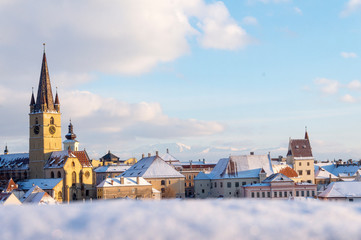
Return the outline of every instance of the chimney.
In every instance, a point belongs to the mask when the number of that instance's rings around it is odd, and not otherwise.
[[[138,177],[137,175],[136,181],[139,186],[140,180],[139,175]]]
[[[122,177],[124,176],[120,177],[120,182],[123,186],[124,182],[124,177]]]
[[[144,152],[142,155],[142,160],[144,157]]]
[[[111,178],[111,185],[115,184],[114,183],[114,182]]]
[[[167,154],[169,154],[169,149],[167,147]]]
[[[151,157],[151,155],[152,154],[148,153],[148,157]]]
[[[203,164],[205,164],[205,159],[203,157]]]
[[[254,155],[254,152],[250,152],[250,155]]]
[[[192,160],[190,160],[190,169],[192,169]]]
[[[158,158],[158,151],[156,151],[156,155]]]

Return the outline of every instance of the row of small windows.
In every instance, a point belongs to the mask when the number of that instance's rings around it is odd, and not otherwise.
[[[300,191],[297,190],[296,193],[296,197],[314,197],[315,195],[315,191],[304,190]],[[273,197],[276,198],[281,198],[285,197],[285,198],[293,195],[291,190],[290,192],[287,191],[274,191],[273,193]],[[271,192],[267,191],[268,192],[262,191],[264,192],[251,192],[251,197],[254,198],[265,198],[267,193],[267,198],[270,198],[271,196]]]
[[[303,171],[302,170],[298,170],[298,175],[303,175]],[[306,170],[307,175],[311,175],[311,170]]]
[[[299,162],[299,166],[302,166],[302,162]],[[310,166],[310,162],[307,162],[307,166]]]
[[[50,124],[53,125],[54,125],[54,119],[52,116],[50,119]],[[38,118],[35,118],[35,124],[38,125],[39,123]]]
[[[242,182],[242,185],[240,182],[236,182],[234,183],[234,187],[240,187],[240,185],[245,186],[243,185],[252,184],[256,184],[257,182],[258,181],[254,181],[249,183],[245,182]],[[223,188],[223,182],[219,182],[219,185],[216,184],[218,183],[216,182],[212,183],[211,184],[211,188],[217,188],[217,186],[219,186],[221,188]],[[233,184],[231,183],[233,182],[227,182],[227,188],[231,188]],[[199,185],[202,186],[202,184]],[[190,184],[189,186],[191,186]],[[185,185],[186,187],[186,184]],[[208,187],[208,184],[207,185]]]
[[[57,173],[57,178],[61,178],[61,173],[59,170]],[[52,170],[51,173],[51,178],[55,178],[55,174]]]

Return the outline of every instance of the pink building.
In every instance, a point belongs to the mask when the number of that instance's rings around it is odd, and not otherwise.
[[[280,173],[276,173],[271,175],[264,180],[261,183],[243,186],[243,191],[244,197],[249,198],[263,198],[286,199],[296,197],[315,197],[317,193],[317,185],[308,183],[296,183],[292,180],[286,176]]]

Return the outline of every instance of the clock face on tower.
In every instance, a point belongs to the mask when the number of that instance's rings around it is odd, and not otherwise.
[[[50,134],[54,134],[56,132],[56,128],[54,126],[50,126],[49,129]]]
[[[33,131],[34,131],[35,134],[39,134],[40,130],[39,126],[35,126]]]

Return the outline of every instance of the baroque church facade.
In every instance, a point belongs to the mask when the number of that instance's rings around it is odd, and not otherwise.
[[[66,139],[62,144],[61,133],[61,120],[60,103],[57,91],[54,99],[49,74],[46,55],[44,50],[43,56],[39,83],[36,98],[32,92],[30,104],[29,123],[29,153],[15,154],[9,154],[7,145],[3,155],[0,155],[0,184],[5,184],[11,177],[16,181],[29,181],[29,179],[37,179],[45,182],[49,179],[57,178],[62,180],[63,186],[55,191],[53,191],[53,197],[59,201],[69,201],[94,198],[96,197],[91,161],[85,150],[79,151],[78,147],[79,143],[76,139],[76,135],[73,132],[73,126],[70,121],[68,133],[65,135]],[[64,149],[61,148],[64,143]]]

